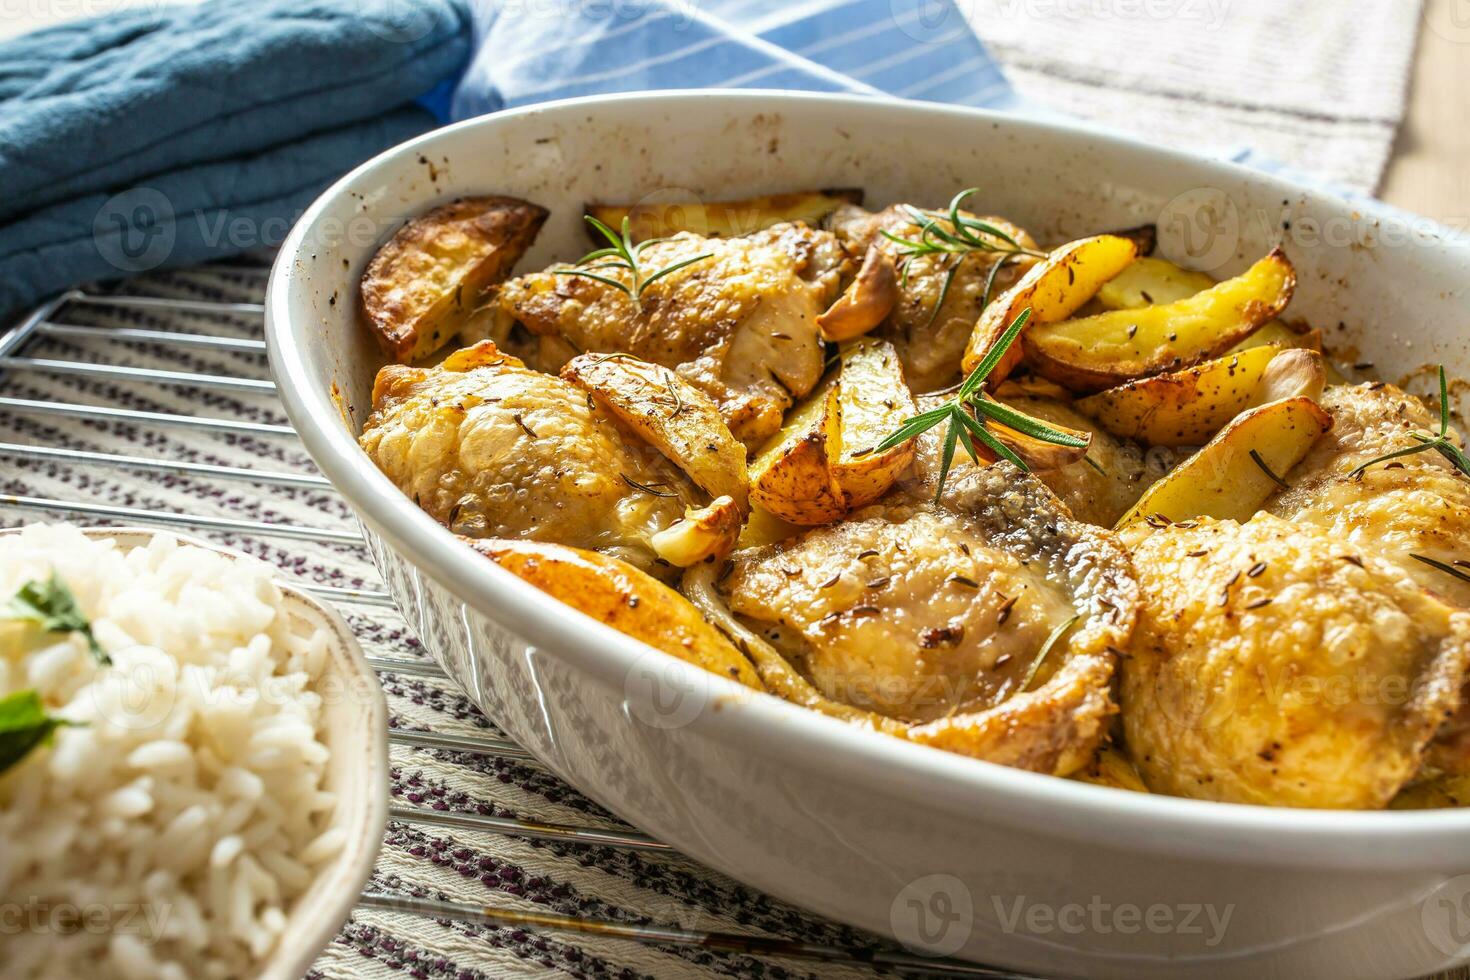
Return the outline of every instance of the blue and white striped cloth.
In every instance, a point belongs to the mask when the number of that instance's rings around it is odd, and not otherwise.
[[[475,56],[456,90],[449,114],[457,120],[504,108],[582,95],[675,88],[762,88],[856,93],[1005,109],[1017,108],[1016,94],[952,0],[700,0],[610,0],[606,2],[481,0],[476,10]]]

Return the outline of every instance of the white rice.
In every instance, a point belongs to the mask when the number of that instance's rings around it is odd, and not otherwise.
[[[113,666],[100,666],[81,634],[47,633],[0,620],[0,695],[36,690],[51,714],[75,722],[0,776],[0,971],[6,978],[119,977],[140,980],[249,976],[276,945],[293,902],[344,843],[341,829],[330,826],[336,799],[323,789],[328,752],[322,740],[321,697],[312,689],[328,662],[328,635],[288,618],[268,565],[230,559],[159,534],[146,548],[123,551],[110,540],[91,540],[72,527],[40,525],[0,538],[0,608],[27,582],[57,573],[74,594]]]

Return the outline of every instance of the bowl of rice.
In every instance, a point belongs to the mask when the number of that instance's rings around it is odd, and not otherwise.
[[[277,580],[271,567],[248,556],[162,532],[35,525],[0,534],[0,957],[6,978],[105,977],[171,980],[252,977],[291,980],[304,974],[345,920],[372,870],[387,816],[387,712],[376,677],[340,616]]]

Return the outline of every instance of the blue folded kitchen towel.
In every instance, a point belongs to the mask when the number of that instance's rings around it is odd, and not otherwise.
[[[469,9],[459,0],[208,0],[197,6],[158,6],[60,25],[0,45],[0,317],[83,280],[110,278],[165,264],[188,264],[277,242],[292,218],[345,169],[436,124],[433,114],[412,103],[460,73],[470,55]],[[135,223],[127,236],[115,232],[117,220]],[[155,243],[171,242],[165,255]]]

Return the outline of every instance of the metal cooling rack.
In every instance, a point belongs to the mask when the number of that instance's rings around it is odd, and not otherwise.
[[[218,302],[83,289],[70,291],[41,305],[0,337],[0,411],[11,416],[57,416],[138,427],[178,427],[219,434],[295,440],[295,431],[286,425],[145,411],[125,406],[48,401],[7,395],[12,376],[36,373],[184,388],[274,394],[273,382],[241,377],[27,356],[27,350],[44,338],[169,346],[255,356],[264,367],[265,341],[219,334],[65,323],[68,312],[88,307],[143,311],[156,315],[185,314],[247,322],[262,320],[265,308],[260,303]],[[1012,978],[1021,975],[954,960],[925,957],[881,948],[843,948],[822,944],[501,908],[370,891],[362,894],[358,907],[467,922],[484,926],[588,934],[649,944],[683,946],[800,960],[879,967],[910,974]],[[354,532],[121,506],[90,500],[0,494],[0,509],[36,513],[106,525],[161,525],[199,532],[316,541],[361,548],[365,542]],[[247,484],[301,487],[334,494],[329,481],[316,475],[0,441],[0,456],[78,466],[172,473]],[[671,847],[633,829],[615,830],[392,805],[389,821],[635,851],[671,851]],[[526,760],[533,756],[509,739],[438,734],[390,727],[389,742],[400,746]],[[386,592],[292,582],[294,586],[336,604],[393,608]],[[393,658],[368,658],[378,672],[445,679],[444,673],[429,663]],[[242,277],[263,292],[268,266],[212,264],[199,270]]]

